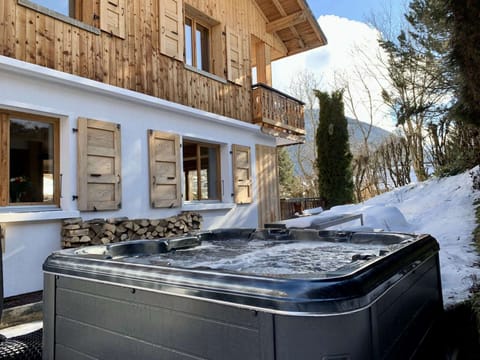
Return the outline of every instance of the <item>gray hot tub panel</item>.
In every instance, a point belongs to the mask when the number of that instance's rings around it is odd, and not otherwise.
[[[400,359],[409,358],[442,309],[442,303],[438,262],[438,243],[429,236],[418,237],[402,234],[371,234],[298,231],[290,232],[242,230],[241,235],[249,239],[272,239],[290,241],[320,241],[388,244],[403,244],[391,252],[329,274],[297,274],[293,277],[259,276],[232,271],[158,266],[127,260],[192,247],[208,240],[218,241],[238,238],[238,233],[230,229],[226,231],[207,232],[190,238],[119,244],[110,248],[99,247],[53,254],[45,263],[44,330],[44,359],[131,359],[294,360]]]

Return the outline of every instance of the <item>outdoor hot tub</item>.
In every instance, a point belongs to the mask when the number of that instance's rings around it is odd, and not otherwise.
[[[300,360],[409,359],[413,354],[443,309],[439,271],[438,244],[430,235],[415,236],[406,234],[322,231],[309,229],[227,229],[200,233],[195,236],[153,240],[144,240],[58,251],[44,262],[45,281],[44,296],[44,359],[137,359]]]

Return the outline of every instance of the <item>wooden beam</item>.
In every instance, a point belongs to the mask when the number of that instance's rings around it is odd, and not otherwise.
[[[327,45],[327,40],[325,35],[319,25],[311,10],[308,5],[307,5],[305,0],[297,0],[297,3],[303,11],[307,14],[306,19],[310,24],[311,25],[313,30],[316,34],[319,39],[325,44],[322,45]]]
[[[282,16],[286,16],[287,15],[284,9],[283,8],[283,7],[278,0],[272,0],[273,3],[277,9],[282,15]]]
[[[281,18],[277,20],[271,22],[267,24],[266,29],[267,32],[270,33],[292,26],[294,26],[298,24],[306,21],[306,14],[303,10],[298,12],[294,13]]]
[[[293,133],[297,135],[304,135],[306,134],[306,130],[302,129],[280,122],[271,119],[265,118],[263,118],[261,122],[257,122],[262,124],[263,125],[267,124],[279,129],[283,130],[283,132]]]
[[[301,48],[305,48],[305,44],[301,38],[300,35],[293,25],[289,25],[288,27],[293,34],[296,39],[298,39],[299,42],[298,43]],[[283,17],[287,17],[288,15],[283,7],[280,3],[279,0],[272,0],[273,3],[279,12],[282,16]]]

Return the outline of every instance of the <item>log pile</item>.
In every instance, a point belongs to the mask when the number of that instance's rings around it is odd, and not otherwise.
[[[126,218],[100,219],[96,219],[85,221],[80,218],[67,219],[63,221],[62,232],[62,248],[74,248],[92,245],[104,245],[124,241],[142,239],[156,239],[160,238],[184,235],[199,230],[202,222],[202,218],[200,214],[191,212],[184,212],[179,215],[163,219],[137,219],[133,220]]]

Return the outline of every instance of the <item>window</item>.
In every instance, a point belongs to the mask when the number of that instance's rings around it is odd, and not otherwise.
[[[198,21],[193,18],[187,17],[185,19],[185,63],[198,69],[209,72],[210,70],[210,31],[209,27],[203,25]]]
[[[184,186],[184,196],[186,201],[205,200],[220,200],[220,183],[219,146],[215,145],[184,141],[183,146],[183,156]]]
[[[0,172],[9,176],[0,178],[1,185],[0,198],[0,205],[59,205],[59,126],[58,119],[54,119],[17,113],[0,113],[0,140],[2,144],[0,150]]]
[[[119,37],[123,39],[126,37],[126,24],[125,20],[126,8],[126,0],[99,0],[95,1],[89,0],[17,0],[19,4],[38,12],[91,32],[100,36],[100,29],[112,35]]]
[[[74,17],[75,9],[75,0],[29,0],[32,2],[54,11],[63,15],[70,17]]]

